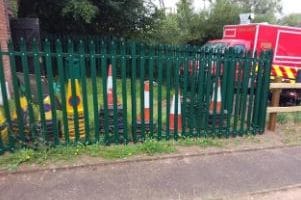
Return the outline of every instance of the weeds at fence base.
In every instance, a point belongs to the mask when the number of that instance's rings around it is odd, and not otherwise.
[[[133,156],[144,155],[151,156],[159,154],[166,154],[173,153],[177,151],[177,146],[198,146],[202,148],[211,147],[221,147],[224,145],[219,140],[211,138],[184,138],[176,141],[172,140],[166,141],[164,140],[158,141],[154,139],[147,139],[142,143],[131,144],[125,145],[117,145],[105,146],[102,144],[96,144],[88,145],[80,144],[76,145],[50,147],[40,148],[36,150],[29,148],[21,149],[13,153],[7,153],[0,157],[0,169],[9,170],[16,170],[20,165],[25,164],[30,164],[47,165],[47,163],[53,163],[61,161],[65,161],[72,162],[81,157],[82,156],[98,157],[107,160],[125,159]]]
[[[21,164],[37,164],[41,165],[54,162],[61,161],[67,161],[71,162],[80,157],[80,156],[84,156],[99,157],[108,160],[118,159],[122,159],[138,155],[152,155],[164,153],[172,153],[176,151],[175,145],[170,141],[158,141],[150,139],[147,139],[144,143],[121,145],[104,146],[100,144],[87,145],[79,144],[76,146],[58,146],[54,148],[48,148],[35,150],[31,149],[21,149],[13,153],[7,153],[0,157],[0,169],[13,170],[17,169]]]
[[[27,148],[18,150],[13,153],[6,153],[0,157],[0,170],[16,170],[19,166],[32,167],[30,166],[40,167],[52,165],[61,166],[61,164],[69,166],[80,164],[82,165],[87,163],[82,161],[83,158],[98,164],[100,161],[111,160],[126,159],[132,157],[139,156],[152,156],[160,154],[180,153],[195,150],[198,152],[203,151],[212,151],[227,149],[237,150],[243,148],[249,148],[264,147],[276,145],[290,145],[292,140],[300,144],[301,135],[294,132],[290,135],[299,135],[297,140],[296,136],[292,138],[287,134],[283,134],[280,139],[278,135],[258,135],[248,134],[241,137],[228,138],[206,137],[197,138],[189,137],[182,137],[177,140],[165,140],[147,139],[142,143],[130,143],[126,145],[118,145],[104,146],[103,143],[98,143],[89,145],[81,144],[64,146],[48,147],[42,145],[37,149]]]

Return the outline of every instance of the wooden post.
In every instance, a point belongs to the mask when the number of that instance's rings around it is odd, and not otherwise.
[[[280,99],[281,89],[273,89],[272,94],[271,107],[278,107],[279,105]],[[276,124],[277,114],[276,112],[274,113],[270,113],[269,119],[268,130],[272,131],[274,132],[276,128]],[[276,83],[281,83],[282,79],[282,77],[276,77],[275,80]]]

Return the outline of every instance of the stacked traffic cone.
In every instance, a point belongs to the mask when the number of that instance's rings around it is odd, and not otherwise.
[[[174,131],[176,129],[175,126],[175,117],[176,119],[175,112],[175,105],[176,107],[175,102],[176,98],[174,94],[173,96],[172,103],[171,105],[169,119],[169,130]],[[182,130],[182,122],[181,107],[181,103],[180,92],[178,92],[178,97],[177,95],[178,100],[178,104],[177,107],[178,105],[177,114],[177,130],[180,131]]]
[[[145,81],[144,84],[144,121],[145,131],[148,132],[150,131],[150,85],[149,81]],[[142,131],[142,121],[141,117],[142,116],[138,117],[137,126],[137,133],[141,133]]]
[[[41,120],[41,116],[39,116],[39,122],[37,128],[38,133],[45,135],[45,140],[48,141],[54,141],[54,136],[53,138],[54,130],[54,126],[57,124],[53,124],[52,112],[52,108],[50,96],[49,95],[45,97],[43,101],[43,106],[45,117],[45,126],[47,126],[43,128],[42,122]],[[58,128],[60,129],[59,125]],[[58,121],[57,123],[59,124]]]
[[[78,79],[74,79],[75,89],[75,93],[73,96],[72,91],[71,79],[69,79],[67,85],[67,99],[66,106],[68,118],[69,137],[72,139],[76,138],[75,137],[75,133],[74,112],[74,107],[78,108],[77,109],[78,117],[78,123],[79,137],[82,138],[85,136],[84,117],[84,111],[83,107],[81,91],[81,87]]]
[[[209,108],[209,113],[212,114],[214,113],[214,109],[216,114],[221,114],[222,109],[222,105],[221,88],[221,83],[219,77],[218,79],[217,96],[215,93],[215,84],[214,84],[212,97],[211,100]],[[216,102],[215,100],[216,97]]]
[[[209,114],[208,123],[211,124],[216,124],[220,126],[224,124],[224,120],[225,118],[226,117],[222,116],[228,112],[226,110],[222,110],[222,100],[221,87],[221,83],[220,78],[218,78],[217,85],[217,89],[215,88],[216,86],[216,84],[214,84],[212,97],[211,100],[209,107]],[[218,93],[215,93],[216,92]]]
[[[26,138],[29,140],[30,126],[28,110],[28,104],[27,99],[25,96],[21,96],[19,100],[20,105],[21,109],[19,115],[17,115],[16,111],[13,113],[12,118],[12,129],[15,135],[19,135],[20,131],[19,128],[19,124],[18,117],[21,117],[23,120],[23,125],[24,125],[23,129],[23,133],[24,133]]]
[[[107,86],[107,103],[109,108],[112,108],[114,104],[113,89],[113,84],[112,69],[112,65],[110,64],[108,68]]]
[[[144,122],[148,124],[150,123],[150,96],[149,89],[150,91],[149,81],[145,81],[144,84]],[[141,116],[140,118],[139,116],[140,119],[137,121],[141,121]]]
[[[7,144],[8,142],[8,130],[6,125],[6,121],[4,116],[2,112],[0,110],[0,135],[2,142],[2,143]]]
[[[114,106],[113,83],[113,78],[112,67],[113,67],[110,63],[108,67],[107,86],[107,104],[108,108],[107,112],[108,120],[108,126],[109,132],[113,133],[114,131],[115,126],[114,119]],[[119,103],[117,98],[116,100],[117,104],[117,111],[116,122],[118,133],[120,133],[121,141],[122,139],[122,134],[124,129],[123,116],[123,109],[122,104]],[[102,134],[105,130],[105,111],[102,107],[99,111],[99,119],[100,131]]]

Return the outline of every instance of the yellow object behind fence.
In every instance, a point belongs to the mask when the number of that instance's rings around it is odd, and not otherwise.
[[[82,138],[85,136],[84,121],[83,105],[82,100],[81,87],[79,82],[78,79],[74,79],[75,85],[75,94],[73,97],[72,92],[72,88],[71,79],[69,79],[67,85],[67,101],[66,106],[68,118],[69,135],[71,139],[74,139],[75,137],[75,132],[74,113],[74,106],[76,106],[78,115],[78,121],[79,137]]]
[[[75,84],[75,94],[73,98],[72,92],[72,88],[71,79],[69,79],[67,85],[67,104],[66,106],[68,115],[73,115],[74,113],[73,105],[77,107],[78,114],[83,113],[83,108],[82,99],[81,88],[78,79],[76,79],[74,80]]]
[[[0,112],[0,135],[3,143],[8,143],[8,132],[7,127],[5,121],[6,123],[6,120],[2,112]]]

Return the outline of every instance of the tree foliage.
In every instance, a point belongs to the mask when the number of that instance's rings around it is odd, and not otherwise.
[[[301,27],[301,13],[295,13],[285,16],[280,20],[280,24],[283,25],[292,26],[296,26]]]
[[[230,1],[226,0],[217,0],[211,5],[211,9],[207,22],[206,30],[207,36],[208,37],[205,39],[220,38],[222,37],[223,30],[223,26],[229,24],[238,24],[239,22],[239,13],[241,12],[240,8],[236,4],[232,4]]]
[[[209,3],[209,7],[200,10],[196,12],[193,8],[193,0],[178,0],[176,12],[167,12],[163,9],[159,9],[153,4],[151,0],[19,0],[19,17],[39,17],[40,19],[42,30],[48,33],[65,33],[110,35],[134,38],[138,40],[142,40],[151,43],[161,43],[182,44],[186,43],[197,44],[202,44],[208,40],[222,37],[223,26],[227,24],[239,24],[239,13],[253,12],[255,16],[254,22],[265,22],[274,23],[278,22],[285,25],[296,25],[300,24],[300,14],[295,14],[287,16],[279,21],[276,16],[282,11],[281,0],[205,0]]]
[[[251,12],[255,14],[255,17],[254,22],[263,22],[276,23],[277,19],[276,14],[281,13],[282,9],[281,0],[231,0],[231,3],[240,7],[242,12]]]
[[[108,35],[110,34],[118,36],[127,36],[136,34],[148,28],[153,25],[157,11],[156,6],[149,1],[143,0],[19,0],[19,17],[40,17],[41,28],[48,33],[72,33],[72,32],[80,34],[103,34]]]

